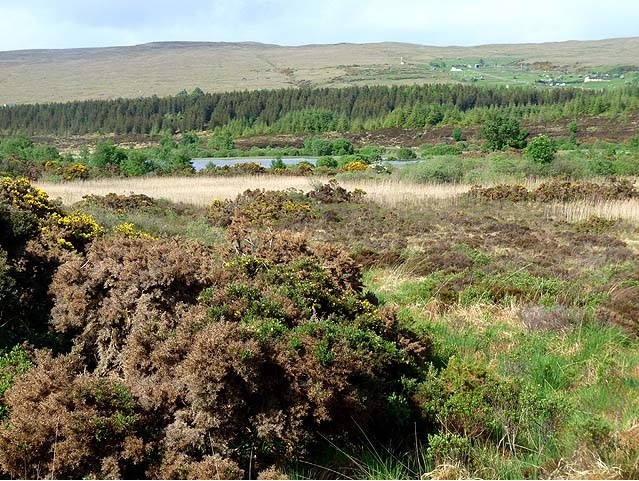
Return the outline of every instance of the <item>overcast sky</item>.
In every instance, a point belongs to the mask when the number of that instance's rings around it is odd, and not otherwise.
[[[343,0],[159,0],[147,1],[121,0],[0,0],[0,51],[21,49],[86,47],[128,45],[157,41],[251,41],[289,45],[319,43],[401,41],[427,45],[476,45],[492,43],[516,43],[599,39],[617,37],[639,36],[639,0],[373,0],[365,1]]]

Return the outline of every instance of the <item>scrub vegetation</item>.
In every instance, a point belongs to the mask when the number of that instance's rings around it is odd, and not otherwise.
[[[205,209],[140,195],[92,195],[72,206],[60,206],[24,179],[3,179],[2,328],[0,470],[11,477],[333,477],[396,478],[433,477],[636,477],[639,368],[637,293],[639,228],[632,222],[594,217],[572,222],[549,214],[548,203],[572,201],[561,182],[540,185],[514,197],[505,185],[407,205],[400,209],[369,200],[363,191],[349,191],[334,181],[303,191],[249,190],[231,200],[215,200]],[[612,194],[632,199],[638,194],[630,183],[573,183],[580,202],[600,202]],[[173,233],[155,229],[173,223]]]
[[[636,117],[634,86],[605,92],[544,91],[535,96],[539,115],[602,104],[602,112],[559,117],[543,132],[525,119],[536,107],[511,104],[527,91],[456,90],[449,86],[423,92],[491,95],[472,122],[418,124],[422,137],[399,123],[392,143],[378,130],[354,131],[349,115],[334,117],[322,110],[296,110],[277,117],[262,131],[274,144],[247,146],[259,121],[244,125],[225,118],[218,129],[177,131],[171,117],[147,146],[130,147],[101,137],[90,147],[66,151],[13,131],[0,145],[0,478],[203,479],[248,478],[440,479],[461,478],[639,478],[639,206],[639,136],[622,120]],[[268,156],[270,165],[251,160],[235,166],[209,166],[196,172],[191,160],[203,154],[220,157],[237,152]],[[424,110],[416,103],[396,107],[374,122],[437,115],[436,103]],[[608,134],[597,140],[584,125],[593,118],[610,120]],[[383,88],[359,92],[366,99],[401,91]],[[290,155],[315,158],[288,166],[283,160]],[[296,140],[269,129],[287,124]],[[235,99],[291,94],[237,93]],[[194,106],[208,93],[179,97]],[[312,92],[320,99],[356,91]],[[326,126],[310,131],[311,120]],[[448,132],[436,139],[431,128]]]

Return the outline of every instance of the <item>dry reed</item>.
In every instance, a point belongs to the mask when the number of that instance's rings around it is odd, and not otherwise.
[[[84,195],[103,195],[114,193],[122,195],[134,194],[145,194],[151,197],[201,206],[208,206],[213,199],[232,199],[246,190],[259,188],[270,190],[298,189],[306,192],[311,190],[317,185],[327,182],[328,178],[318,177],[280,176],[240,176],[236,177],[148,177],[99,179],[86,181],[56,183],[35,181],[34,185],[46,191],[50,197],[61,200],[64,205],[70,205],[81,200]],[[469,185],[429,184],[415,184],[392,180],[377,181],[371,180],[352,180],[339,182],[347,190],[361,189],[367,192],[367,198],[393,207],[414,204],[426,199],[449,199],[468,190]]]
[[[551,217],[571,223],[586,220],[592,217],[598,217],[610,220],[614,220],[621,219],[632,222],[639,222],[639,199],[628,199],[626,200],[600,201],[595,203],[582,201],[578,201],[566,203],[554,203],[548,206],[546,211],[547,217]]]

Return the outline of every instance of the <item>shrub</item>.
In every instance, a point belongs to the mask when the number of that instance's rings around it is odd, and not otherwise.
[[[634,186],[633,182],[627,179],[617,179],[607,183],[555,181],[540,184],[535,190],[534,195],[535,199],[539,201],[546,201],[601,200],[620,200],[632,198],[636,198],[639,193]]]
[[[283,160],[282,160],[281,156],[278,156],[271,161],[270,168],[273,170],[285,170],[287,167]]]
[[[318,158],[316,165],[319,167],[337,168],[338,164],[338,161],[332,156],[322,156]]]
[[[0,350],[0,420],[4,419],[8,413],[8,408],[2,401],[6,391],[14,384],[18,377],[28,371],[31,366],[31,361],[27,352],[19,346],[15,346],[9,351]]]
[[[89,160],[89,165],[101,169],[107,169],[111,167],[119,167],[120,163],[127,158],[126,151],[115,146],[111,140],[104,140],[97,143],[94,153],[91,156]]]
[[[539,442],[547,442],[565,417],[567,412],[560,399],[549,398],[537,389],[511,380],[501,379],[495,373],[473,361],[465,361],[452,356],[445,368],[437,376],[431,370],[430,377],[418,388],[418,396],[421,400],[426,414],[432,416],[444,435],[431,439],[429,454],[436,461],[457,461],[468,462],[469,447],[477,442],[492,443],[497,447],[515,453],[519,450],[535,448]]]
[[[54,213],[61,213],[61,209],[59,205],[50,200],[47,193],[31,185],[29,180],[23,177],[14,179],[9,177],[5,177],[0,180],[0,201],[3,201],[20,209],[31,212],[42,219]]]
[[[355,201],[354,202],[360,201],[365,194],[365,192],[359,189],[351,192],[338,185],[336,180],[332,179],[328,183],[316,186],[315,188],[306,194],[307,198],[312,199],[321,203],[338,203]]]
[[[9,410],[8,423],[0,425],[0,469],[15,478],[38,478],[42,477],[79,479],[84,477],[117,478],[139,477],[142,472],[136,468],[145,458],[144,444],[136,434],[139,419],[135,411],[135,404],[131,395],[121,382],[81,373],[81,367],[73,356],[64,356],[54,359],[43,352],[36,356],[34,367],[17,379],[13,387],[6,392],[5,397]]]
[[[134,224],[128,222],[124,222],[113,227],[113,230],[116,235],[118,235],[129,238],[152,238],[154,237],[147,233],[136,228]]]
[[[132,211],[147,210],[158,207],[158,202],[147,195],[141,194],[122,195],[113,193],[109,193],[103,196],[95,195],[84,195],[82,203],[85,205],[92,205],[115,211],[122,213]]]
[[[89,179],[89,171],[85,164],[77,163],[69,163],[54,160],[50,161],[47,161],[44,165],[45,172],[61,176],[64,180]]]
[[[416,159],[417,157],[416,153],[411,149],[409,148],[401,147],[397,152],[397,159],[400,160],[409,160]]]
[[[126,152],[126,156],[121,160],[119,166],[121,173],[126,176],[141,176],[151,172],[154,168],[153,164],[149,159],[149,154],[143,150],[135,149],[130,149]]]
[[[348,163],[341,168],[342,171],[349,172],[359,172],[364,171],[368,169],[368,165],[365,163],[358,161],[354,161]]]
[[[256,224],[271,223],[283,219],[291,219],[302,220],[312,215],[311,206],[307,203],[303,193],[295,190],[283,191],[265,191],[261,189],[248,190],[237,196],[235,200],[227,200],[223,201],[213,200],[210,206],[208,217],[214,225],[223,226],[228,226],[234,216],[244,217],[249,223]]]
[[[441,143],[431,146],[426,144],[420,147],[421,153],[424,156],[435,156],[454,155],[458,155],[462,153],[462,149],[455,145]]]
[[[502,184],[491,187],[483,188],[480,186],[473,186],[467,194],[472,198],[478,198],[486,200],[507,200],[515,202],[529,200],[532,198],[531,193],[521,184]]]
[[[420,183],[427,183],[431,182],[440,183],[449,183],[460,182],[463,178],[467,170],[463,159],[455,157],[439,157],[432,159],[424,160],[412,165],[408,165],[402,168],[399,173],[404,178]]]
[[[498,115],[487,120],[482,130],[482,135],[485,141],[486,148],[493,150],[503,150],[508,147],[519,148],[524,148],[526,145],[526,140],[528,133],[525,129],[521,129],[518,121],[514,119],[503,117]]]
[[[349,140],[343,138],[339,138],[332,142],[332,155],[340,156],[345,155],[350,155],[354,153],[354,148],[352,144]]]
[[[531,140],[526,149],[526,154],[536,162],[543,164],[548,164],[554,159],[557,149],[555,142],[551,138],[546,135],[540,135]]]
[[[501,184],[493,187],[484,188],[480,186],[473,186],[468,193],[469,197],[490,200],[508,200],[516,202],[530,200],[542,202],[549,202],[553,201],[566,202],[580,200],[596,201],[607,200],[619,200],[636,198],[639,194],[632,181],[625,179],[616,179],[608,183],[553,181],[540,184],[533,191],[529,191],[522,185]]]
[[[23,178],[15,179],[3,178],[0,184],[0,347],[10,346],[26,341],[38,346],[53,341],[49,335],[47,322],[51,305],[51,299],[48,289],[53,272],[62,260],[74,256],[75,252],[68,252],[63,248],[74,247],[67,239],[72,240],[80,249],[89,239],[91,232],[75,222],[80,219],[74,216],[66,216],[60,207],[50,201],[46,193],[31,186],[28,180]],[[100,228],[94,223],[89,226]]]
[[[304,147],[307,152],[311,155],[318,156],[322,156],[333,155],[333,144],[328,140],[313,136],[305,139],[304,143]]]
[[[88,243],[104,234],[105,230],[91,215],[77,212],[67,215],[61,215],[57,213],[52,214],[49,218],[46,226],[43,230],[43,234],[56,238],[56,241],[61,247],[82,250]]]
[[[120,378],[134,406],[117,408],[122,414],[144,418],[148,427],[141,433],[136,417],[109,438],[104,452],[92,452],[93,441],[75,447],[86,472],[104,476],[103,466],[119,466],[121,476],[138,468],[123,453],[128,437],[146,453],[144,470],[150,477],[213,476],[212,450],[235,477],[251,464],[255,473],[304,453],[319,438],[348,439],[361,428],[375,436],[404,431],[418,409],[408,398],[400,403],[405,409],[392,409],[405,394],[401,379],[412,379],[429,358],[430,342],[401,328],[392,310],[377,307],[377,300],[361,290],[361,273],[355,263],[339,249],[325,244],[309,244],[304,236],[285,233],[277,236],[246,232],[232,225],[235,237],[233,249],[216,253],[197,244],[178,240],[100,239],[89,245],[86,258],[61,266],[51,287],[57,301],[51,315],[54,328],[72,336],[79,363],[61,369],[62,359],[46,369],[36,369],[26,383],[12,390],[9,399],[11,430],[0,435],[0,447],[25,440],[26,452],[7,451],[3,467],[12,474],[24,461],[49,467],[57,419],[65,439],[74,439],[72,418],[85,427],[86,402],[72,401],[81,387]],[[44,399],[49,399],[35,442],[23,421],[22,404],[33,410]],[[90,411],[111,431],[114,408]],[[40,393],[22,400],[27,384]],[[95,432],[82,427],[84,439],[93,439]],[[80,476],[71,462],[65,475]],[[66,403],[59,408],[53,400]]]
[[[357,153],[364,163],[369,164],[381,161],[382,159],[382,151],[379,147],[372,145],[368,146],[365,146],[359,149]]]
[[[263,174],[266,172],[266,168],[259,164],[255,162],[241,162],[232,166],[231,169],[233,172],[239,175],[254,175]]]

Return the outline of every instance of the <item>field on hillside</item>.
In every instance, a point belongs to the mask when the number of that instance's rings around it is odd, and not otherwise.
[[[555,76],[568,73],[583,76],[621,65],[636,66],[639,37],[596,41],[466,47],[434,47],[396,43],[319,45],[288,47],[250,43],[160,43],[110,48],[0,52],[0,104],[50,102],[107,98],[174,95],[185,89],[190,91],[197,87],[209,92],[312,86],[317,87],[374,84],[402,84],[471,81],[483,83],[532,84],[548,75]],[[489,67],[484,77],[473,66],[483,60]],[[453,66],[458,66],[472,73],[449,72]],[[584,84],[579,85],[601,87],[608,84]]]

